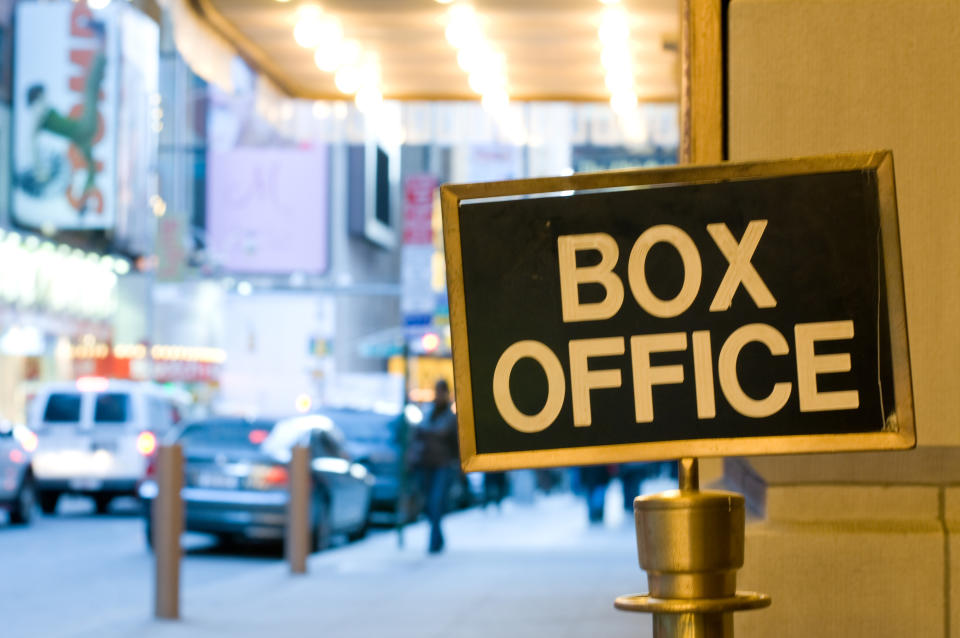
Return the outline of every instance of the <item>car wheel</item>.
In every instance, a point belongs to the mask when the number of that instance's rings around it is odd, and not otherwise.
[[[235,533],[219,533],[214,535],[215,537],[217,546],[223,549],[233,549],[238,546],[240,539]]]
[[[44,514],[50,515],[55,513],[60,496],[60,492],[54,492],[42,491],[37,494],[41,509]]]
[[[108,513],[110,504],[112,500],[112,497],[108,495],[95,495],[94,498],[95,510],[97,514],[104,514]]]
[[[352,542],[358,541],[364,538],[368,533],[370,524],[372,507],[371,503],[368,501],[368,506],[362,522],[359,528],[348,534],[348,540]]]
[[[153,541],[153,531],[152,522],[150,518],[146,517],[144,521],[144,533],[146,546],[149,551],[152,551],[154,546]]]
[[[16,499],[10,512],[10,523],[17,525],[25,525],[30,522],[36,501],[36,493],[32,477],[28,474],[24,478],[17,495]]]
[[[332,534],[332,525],[330,519],[330,510],[327,499],[324,496],[314,501],[315,522],[313,532],[311,535],[311,552],[315,552],[322,551],[330,546]]]

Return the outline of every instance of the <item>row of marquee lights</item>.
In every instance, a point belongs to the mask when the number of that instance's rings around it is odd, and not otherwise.
[[[63,244],[56,244],[33,235],[25,235],[0,229],[0,270],[6,274],[0,280],[0,301],[26,308],[37,308],[98,319],[106,318],[115,310],[115,293],[118,277],[131,272],[130,262],[122,258],[88,252]]]
[[[77,344],[63,343],[63,350],[59,354],[75,359],[105,359],[112,355],[116,359],[142,360],[148,358],[157,361],[178,361],[215,364],[221,364],[226,361],[226,353],[222,348],[193,346],[129,344],[118,344],[111,347],[108,343],[97,341],[93,335],[87,335]]]
[[[292,35],[299,46],[314,50],[314,61],[318,68],[325,72],[334,74],[334,80],[338,90],[347,95],[353,95],[357,106],[363,113],[375,110],[382,102],[380,62],[377,54],[372,51],[364,50],[356,40],[346,38],[341,24],[338,18],[324,11],[320,6],[308,3],[300,6],[297,11],[297,21]]]
[[[314,3],[299,6],[292,36],[301,47],[314,50],[314,62],[320,70],[333,74],[337,89],[347,95],[353,95],[358,108],[363,112],[374,110],[382,103],[380,60],[375,52],[364,50],[356,40],[346,38],[340,20]],[[475,9],[468,3],[456,2],[448,10],[445,34],[447,41],[456,49],[458,66],[467,73],[470,88],[480,96],[483,106],[494,116],[502,115],[510,100],[506,75],[507,63],[505,55],[496,49],[485,35]],[[634,78],[630,40],[629,16],[618,0],[599,0],[605,5],[598,30],[606,86],[610,93],[611,107],[621,116],[636,108],[638,99]],[[451,4],[454,0],[435,0],[441,4]]]

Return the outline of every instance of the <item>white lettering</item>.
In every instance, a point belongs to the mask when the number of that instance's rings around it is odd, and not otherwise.
[[[567,235],[558,237],[558,256],[562,314],[563,323],[607,319],[614,316],[620,309],[624,296],[624,288],[620,279],[612,270],[619,258],[619,249],[615,240],[606,233]],[[601,285],[605,290],[605,297],[601,302],[581,303],[579,293],[579,284],[594,283]],[[597,265],[578,267],[576,263],[576,252],[594,249],[601,254],[601,261]]]
[[[727,270],[717,290],[709,309],[711,312],[724,311],[730,307],[734,295],[741,282],[759,309],[776,307],[776,301],[750,261],[754,253],[767,224],[767,220],[754,220],[749,223],[739,244],[734,238],[728,227],[723,223],[707,224],[707,230],[729,263]]]
[[[709,419],[716,417],[715,392],[713,370],[711,339],[709,331],[693,331],[692,336],[696,395],[698,419]]]
[[[789,345],[781,333],[771,326],[757,323],[743,326],[732,333],[721,348],[718,364],[718,372],[721,389],[728,402],[736,411],[745,416],[759,418],[770,416],[780,410],[786,403],[790,396],[792,384],[788,382],[777,382],[771,392],[766,398],[759,400],[753,399],[744,393],[739,381],[736,368],[738,357],[743,347],[748,343],[756,341],[766,345],[772,355],[785,355],[789,353]]]
[[[633,376],[636,423],[648,423],[654,420],[652,385],[682,383],[684,379],[683,367],[679,364],[660,366],[651,366],[650,353],[657,352],[684,351],[687,346],[686,333],[667,333],[665,334],[641,335],[632,336],[630,341]]]
[[[512,428],[525,433],[534,433],[542,431],[551,425],[559,414],[564,401],[566,389],[564,373],[561,363],[553,352],[543,343],[532,340],[525,340],[514,343],[506,349],[499,359],[494,372],[493,383],[494,401],[501,416]],[[534,415],[526,415],[518,410],[513,400],[510,390],[510,376],[515,365],[521,358],[532,358],[539,364],[546,374],[548,386],[547,398],[541,411]]]
[[[651,315],[662,318],[675,317],[687,310],[694,300],[700,288],[702,273],[702,265],[696,245],[686,232],[674,225],[658,225],[649,228],[638,237],[631,251],[628,267],[629,284],[634,297],[639,305]],[[650,290],[645,271],[646,259],[652,246],[660,242],[670,243],[679,253],[683,262],[684,272],[684,281],[680,291],[673,299],[667,300],[660,299]]]
[[[817,374],[849,372],[851,368],[851,361],[849,353],[815,355],[815,342],[820,341],[850,339],[854,338],[854,326],[852,320],[796,324],[795,331],[798,394],[801,412],[855,409],[859,407],[859,396],[857,390],[817,392]]]
[[[625,351],[625,340],[621,337],[571,340],[569,346],[571,389],[573,408],[574,426],[583,427],[592,425],[592,415],[590,397],[590,389],[622,387],[621,373],[620,369],[589,370],[588,359],[592,357],[623,355]]]

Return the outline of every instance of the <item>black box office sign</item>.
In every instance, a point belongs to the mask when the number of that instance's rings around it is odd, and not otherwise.
[[[915,444],[912,400],[892,156],[887,152],[771,162],[608,172],[505,182],[443,186],[442,199],[462,462],[467,471],[704,456],[908,448]]]

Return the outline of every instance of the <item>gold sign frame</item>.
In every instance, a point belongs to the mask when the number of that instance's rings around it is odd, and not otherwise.
[[[672,459],[683,457],[705,457],[909,449],[916,445],[915,421],[892,152],[876,152],[770,161],[645,169],[629,169],[547,178],[538,178],[470,184],[448,184],[440,187],[452,337],[461,462],[464,472]],[[726,181],[850,171],[871,169],[877,174],[881,236],[893,375],[894,414],[879,432],[680,440],[477,454],[475,426],[459,222],[460,203],[466,200],[647,185],[716,183]]]

